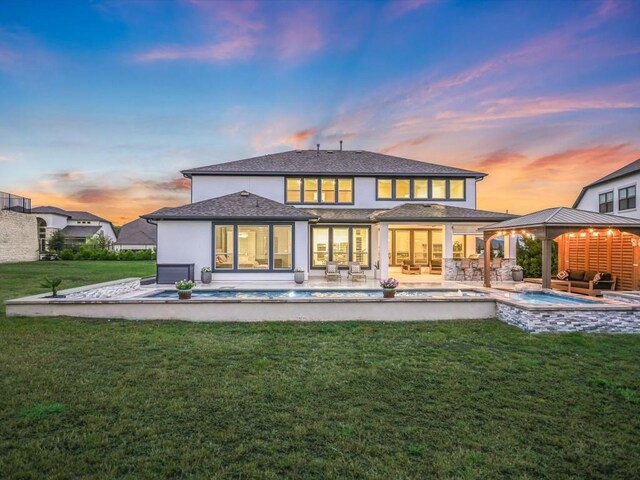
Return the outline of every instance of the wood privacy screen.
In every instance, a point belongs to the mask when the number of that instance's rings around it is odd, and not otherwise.
[[[611,273],[617,277],[617,290],[639,290],[638,279],[638,267],[633,266],[638,264],[638,251],[640,247],[633,247],[632,238],[639,239],[636,236],[615,231],[612,235],[608,235],[604,232],[595,236],[591,233],[584,232],[585,236],[581,236],[579,233],[562,235],[556,239],[559,245],[559,270],[570,269]]]

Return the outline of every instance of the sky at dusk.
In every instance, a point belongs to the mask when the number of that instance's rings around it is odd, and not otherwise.
[[[523,213],[550,206],[571,206],[583,185],[640,157],[640,1],[610,0],[499,1],[395,0],[386,2],[348,1],[71,0],[1,0],[0,5],[0,190],[32,197],[33,204],[88,210],[120,224],[161,207],[189,203],[189,183],[178,170],[297,148],[337,148],[341,138],[347,149],[371,150],[441,164],[483,171],[490,175],[478,185],[478,208]]]

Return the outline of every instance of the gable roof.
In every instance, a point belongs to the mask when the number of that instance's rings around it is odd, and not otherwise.
[[[68,211],[57,207],[49,206],[39,206],[31,209],[31,213],[53,214],[70,217],[73,220],[96,221],[100,221],[108,223],[112,223],[111,222],[103,218],[86,211]]]
[[[53,214],[70,217],[72,216],[64,210],[57,207],[49,206],[42,206],[36,207],[31,209],[31,213]]]
[[[381,176],[423,175],[435,176],[484,178],[487,174],[468,170],[383,154],[366,151],[328,150],[294,150],[184,170],[180,173],[189,178],[195,175],[288,175],[293,174],[316,175]]]
[[[248,192],[244,191],[177,207],[166,207],[141,217],[146,219],[161,220],[165,219],[172,220],[217,219],[242,218],[247,220],[256,219],[301,220],[308,220],[318,218],[303,210],[268,199]]]
[[[623,167],[583,187],[581,191],[573,205],[573,209],[577,207],[588,189],[601,184],[630,175],[636,173],[640,171],[640,158]]]
[[[71,226],[67,226],[60,231],[62,235],[66,237],[77,238],[85,238],[90,237],[97,233],[101,228],[100,226],[78,226],[75,225]]]
[[[417,221],[421,220],[456,221],[491,221],[495,222],[513,218],[514,215],[498,212],[479,210],[448,205],[436,204],[410,203],[406,203],[376,215],[377,219],[385,222],[392,221]]]
[[[157,242],[157,226],[148,222],[141,217],[122,226],[116,244],[121,245],[155,245]]]
[[[640,220],[615,215],[603,214],[595,212],[564,207],[556,207],[538,211],[522,216],[484,227],[483,230],[509,229],[520,228],[530,228],[546,226],[553,226],[604,227],[631,226],[640,227]]]

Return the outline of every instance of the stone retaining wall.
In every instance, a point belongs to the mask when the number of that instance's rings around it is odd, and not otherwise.
[[[101,299],[124,295],[140,289],[140,279],[136,279],[125,282],[115,283],[102,286],[98,288],[83,290],[66,294],[66,298],[71,299]]]
[[[535,310],[524,309],[497,301],[497,319],[531,333],[554,332],[579,332],[640,333],[640,312],[629,309],[611,310],[560,310],[557,306],[553,309]]]
[[[610,292],[612,293],[603,292],[603,298],[629,304],[640,304],[640,295],[629,292]]]
[[[39,256],[38,228],[36,217],[31,215],[7,210],[0,210],[0,263],[8,263],[32,261],[38,260]]]

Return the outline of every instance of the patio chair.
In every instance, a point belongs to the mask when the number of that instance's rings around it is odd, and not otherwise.
[[[350,262],[348,270],[348,278],[353,281],[358,280],[362,280],[366,281],[367,280],[365,272],[363,271],[359,262]]]
[[[456,279],[457,281],[461,275],[463,280],[467,280],[467,274],[472,280],[474,274],[472,267],[470,258],[462,258],[457,265]]]
[[[491,264],[491,273],[493,273],[497,282],[498,280],[502,281],[502,258],[497,257],[492,259]]]
[[[402,273],[411,275],[416,274],[420,275],[421,271],[421,267],[418,265],[414,264],[410,261],[408,260],[404,260],[403,262],[402,269]]]
[[[336,262],[330,261],[326,263],[325,278],[327,280],[336,280],[341,281],[342,277],[341,273]]]

